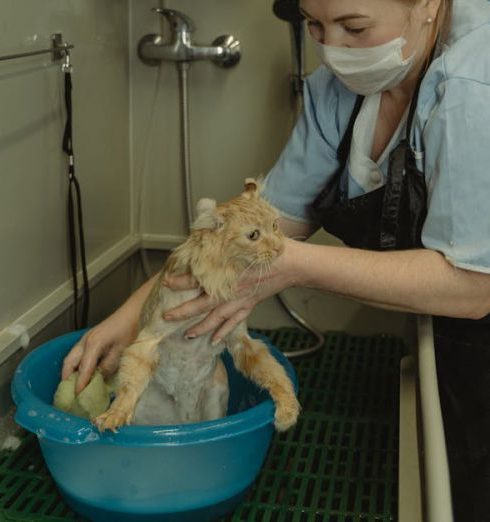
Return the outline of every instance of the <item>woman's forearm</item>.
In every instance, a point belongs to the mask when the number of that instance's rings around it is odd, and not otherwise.
[[[310,223],[305,223],[291,220],[287,218],[281,217],[279,220],[279,225],[281,230],[287,237],[301,241],[308,239],[319,227],[315,225]]]
[[[318,289],[344,296],[379,307],[408,312],[478,319],[490,313],[490,275],[455,268],[438,252],[423,249],[403,251],[377,252],[342,247],[314,245],[295,242],[290,242],[294,285]]]
[[[156,274],[139,287],[118,309],[114,312],[126,316],[136,326],[144,303],[155,283],[159,275],[160,274]]]

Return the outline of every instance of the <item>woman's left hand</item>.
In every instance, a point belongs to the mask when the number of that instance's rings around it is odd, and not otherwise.
[[[164,320],[184,320],[208,312],[207,316],[200,322],[190,328],[186,333],[186,338],[194,338],[209,332],[214,331],[212,339],[213,343],[218,343],[223,339],[242,321],[246,319],[256,305],[267,298],[283,290],[296,284],[296,274],[294,268],[294,253],[300,244],[294,240],[286,239],[284,252],[272,262],[270,270],[264,273],[259,270],[253,272],[248,271],[239,279],[236,297],[232,300],[224,302],[219,302],[203,292],[200,296],[188,301],[164,314]],[[173,277],[167,276],[163,279],[163,284],[173,290],[186,290],[197,287],[190,276],[179,276]]]

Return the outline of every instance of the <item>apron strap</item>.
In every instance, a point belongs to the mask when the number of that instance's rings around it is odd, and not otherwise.
[[[321,222],[323,211],[331,207],[338,202],[347,199],[347,195],[342,193],[341,186],[341,181],[342,175],[345,170],[349,156],[353,133],[354,125],[361,108],[364,98],[362,95],[358,95],[347,127],[341,140],[337,151],[338,167],[330,180],[316,198],[310,208],[313,219]]]
[[[360,111],[362,104],[364,100],[364,96],[358,95],[346,130],[340,142],[337,152],[337,158],[339,162],[339,167],[334,176],[340,176],[345,169],[349,157],[355,122]]]

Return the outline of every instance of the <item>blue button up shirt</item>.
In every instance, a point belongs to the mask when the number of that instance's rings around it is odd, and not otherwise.
[[[425,247],[441,252],[454,266],[480,272],[490,273],[490,3],[485,0],[455,0],[451,35],[441,55],[433,61],[422,82],[410,138],[411,145],[417,159],[418,167],[425,175],[428,192],[428,213],[422,232],[422,242]],[[345,88],[324,65],[307,78],[304,91],[304,110],[296,125],[288,144],[265,180],[263,194],[284,216],[296,221],[308,222],[310,205],[338,168],[337,148],[346,129],[354,106],[356,95]],[[344,177],[350,199],[363,194],[367,191],[355,181],[347,168]],[[388,164],[387,159],[379,166],[386,179]]]

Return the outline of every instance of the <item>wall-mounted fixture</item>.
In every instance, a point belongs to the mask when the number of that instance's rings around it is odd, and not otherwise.
[[[62,59],[66,56],[68,51],[74,48],[74,46],[63,42],[62,33],[53,33],[51,37],[52,46],[49,48],[32,50],[24,52],[0,56],[0,61],[5,61],[45,54],[52,54],[52,61],[58,61]]]
[[[138,45],[138,54],[141,60],[148,65],[158,65],[161,61],[188,62],[200,60],[209,60],[222,67],[227,68],[236,65],[239,61],[241,56],[240,43],[234,36],[228,35],[219,36],[213,41],[211,46],[201,46],[192,42],[191,34],[194,30],[194,24],[188,16],[176,10],[163,8],[157,8],[152,10],[165,17],[169,22],[171,29],[170,39],[166,42],[160,34],[148,34],[142,37]]]
[[[178,69],[180,89],[181,138],[181,151],[188,229],[193,221],[193,212],[190,155],[190,128],[188,90],[188,72],[191,62],[202,60],[209,60],[224,68],[230,68],[238,64],[241,56],[240,43],[233,35],[222,35],[214,40],[212,46],[205,46],[197,45],[192,42],[191,35],[195,28],[192,20],[186,15],[176,10],[164,8],[151,9],[166,18],[170,26],[170,38],[166,41],[160,34],[148,34],[142,37],[138,44],[138,55],[145,65],[158,66],[164,61],[174,62]]]

